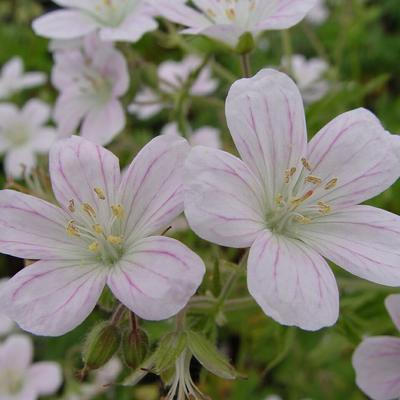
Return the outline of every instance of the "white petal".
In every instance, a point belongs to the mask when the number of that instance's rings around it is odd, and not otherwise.
[[[392,319],[392,320],[398,329],[399,331],[400,329],[400,295],[396,294],[388,296],[385,300],[385,305]]]
[[[112,270],[108,280],[108,285],[118,299],[140,317],[149,320],[159,320],[166,319],[178,313],[195,293],[202,281],[205,271],[204,263],[195,253],[179,242],[173,239],[165,237],[150,237],[137,242],[134,246]]]
[[[314,331],[332,325],[337,321],[339,309],[339,293],[333,273],[323,258],[299,241],[291,239],[265,231],[259,237],[251,248],[248,263],[248,286],[251,294],[267,315],[284,325],[297,326],[303,329]]]
[[[121,104],[118,100],[112,100],[104,106],[96,108],[89,112],[83,122],[81,130],[81,135],[87,139],[93,142],[101,145],[105,145],[111,142],[117,134],[118,135],[124,128],[126,123],[124,110]]]
[[[70,200],[74,200],[79,204],[86,202],[90,204],[101,212],[105,208],[109,209],[111,205],[116,203],[116,191],[120,182],[120,177],[119,160],[109,151],[102,147],[80,137],[73,136],[72,138],[60,140],[54,144],[50,152],[50,173],[54,192],[57,199],[64,208],[67,208]],[[99,200],[93,188],[100,188],[106,193],[106,201]]]
[[[33,346],[31,341],[29,337],[24,335],[16,334],[7,338],[4,343],[0,345],[0,366],[4,368],[5,365],[14,370],[18,373],[24,373],[29,366],[32,361],[33,355]]]
[[[396,215],[377,208],[366,206],[354,206],[314,220],[312,224],[302,225],[297,234],[306,242],[322,255],[356,276],[378,283],[390,286],[400,286],[400,217]]]
[[[24,107],[22,111],[21,116],[28,124],[35,126],[40,126],[46,123],[49,119],[51,114],[51,110],[50,106],[46,103],[38,99],[33,99],[28,101]]]
[[[8,190],[1,190],[0,195],[0,252],[18,257],[30,259],[39,259],[43,258],[50,259],[58,258],[67,254],[71,257],[75,257],[79,259],[81,255],[73,240],[66,233],[66,225],[68,221],[68,215],[57,207],[40,199],[19,192]]]
[[[144,147],[136,157],[128,169],[123,178],[120,189],[121,203],[126,207],[126,236],[130,244],[138,237],[142,238],[166,228],[183,210],[183,200],[182,183],[183,165],[190,148],[185,139],[163,135],[154,139]]]
[[[51,12],[43,16],[36,19],[33,23],[33,29],[37,35],[53,39],[72,39],[84,36],[94,31],[98,26],[95,20],[83,13],[75,10],[59,10],[57,11]]]
[[[12,149],[7,153],[4,161],[6,174],[14,178],[18,179],[22,177],[24,171],[28,172],[32,170],[36,165],[36,158],[33,149],[30,147],[23,147]]]
[[[353,365],[356,371],[356,381],[358,386],[370,397],[375,400],[392,400],[400,397],[400,339],[392,337],[372,337],[364,340],[356,350],[353,356]]]
[[[43,396],[47,396],[55,393],[61,385],[62,381],[62,372],[60,367],[57,363],[53,362],[40,362],[32,365],[27,372],[26,381],[26,386],[32,389],[38,394]]]
[[[397,180],[399,175],[400,164],[393,146],[392,135],[385,131],[380,123],[374,115],[365,109],[358,109],[343,114],[332,121],[315,136],[310,143],[308,159],[312,169],[311,174],[324,178],[326,183],[331,179],[337,178],[338,182],[335,189],[321,192],[318,196],[319,199],[338,207],[355,205],[375,196],[385,190]]]
[[[240,80],[234,83],[228,95],[226,106],[227,121],[236,146],[243,160],[265,185],[269,196],[270,208],[274,204],[276,195],[282,192],[284,181],[285,171],[292,168],[297,168],[297,172],[292,179],[296,179],[302,167],[300,161],[306,152],[307,137],[304,110],[300,94],[294,82],[286,75],[270,69],[261,70],[254,78]]]
[[[191,152],[185,164],[185,175],[184,179],[185,195],[185,214],[192,229],[202,238],[224,246],[237,247],[249,247],[254,241],[259,233],[265,228],[263,210],[263,200],[264,196],[263,189],[247,166],[239,159],[222,151],[197,145]]]
[[[107,270],[101,266],[81,261],[53,261],[39,261],[24,269],[12,278],[7,283],[0,299],[0,304],[11,318],[17,322],[21,328],[37,335],[50,336],[60,336],[72,330],[84,321],[94,308],[105,285]]]

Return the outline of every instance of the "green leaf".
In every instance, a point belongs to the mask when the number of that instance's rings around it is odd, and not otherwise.
[[[206,369],[210,372],[222,378],[232,380],[240,376],[224,355],[220,353],[214,345],[201,335],[193,331],[189,331],[187,334],[188,346],[194,356],[202,365]]]

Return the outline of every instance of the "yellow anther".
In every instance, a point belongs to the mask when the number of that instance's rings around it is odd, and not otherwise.
[[[76,209],[74,200],[70,200],[68,205],[68,209],[71,213],[75,212]]]
[[[332,211],[332,210],[331,206],[321,201],[320,201],[317,203],[319,207],[319,211],[323,214],[326,215],[331,213]]]
[[[292,168],[285,170],[284,178],[285,183],[289,183],[291,177],[296,173],[297,169],[296,167],[292,167]]]
[[[83,203],[82,206],[82,210],[90,216],[90,217],[95,218],[96,216],[96,212],[93,207],[89,204],[87,203]]]
[[[311,171],[312,169],[312,168],[309,162],[306,158],[302,158],[301,161],[305,169],[308,169],[306,170]]]
[[[92,252],[97,252],[99,250],[99,246],[100,247],[98,242],[95,242],[91,243],[88,247],[88,249]]]
[[[100,188],[96,187],[95,186],[94,191],[97,195],[100,200],[105,200],[106,198],[104,191]]]
[[[318,185],[322,183],[322,179],[318,177],[311,175],[310,175],[306,177],[305,180],[306,183],[310,183],[313,184]]]
[[[333,178],[335,179],[332,179],[326,184],[324,189],[327,190],[329,190],[335,188],[337,184],[338,180],[338,178]]]
[[[96,224],[92,226],[93,230],[98,234],[102,234],[104,230],[103,229],[101,225],[100,224]]]
[[[70,220],[72,221],[69,221],[66,227],[67,234],[71,236],[80,236],[80,232],[78,228],[77,229],[76,224],[74,220]]]
[[[207,9],[207,10],[206,12],[209,17],[214,18],[217,16],[213,10],[211,9]]]
[[[116,205],[112,205],[111,207],[113,215],[117,218],[122,219],[124,215],[124,207],[120,204],[114,204]]]
[[[276,204],[281,205],[282,205],[284,201],[284,197],[280,194],[278,193],[275,198]]]
[[[302,215],[296,215],[294,218],[295,221],[302,224],[308,224],[312,222],[313,221],[309,218]]]
[[[308,199],[314,194],[314,191],[312,190],[310,190],[303,195],[303,196],[295,198],[292,200],[291,201],[292,204],[297,207],[297,206],[301,204]]]
[[[123,239],[123,237],[121,236],[117,236],[111,235],[107,237],[107,241],[112,244],[115,245],[120,245],[122,243]]]
[[[234,21],[236,18],[236,13],[234,9],[232,8],[228,8],[230,9],[226,9],[226,16],[227,16],[229,20]]]

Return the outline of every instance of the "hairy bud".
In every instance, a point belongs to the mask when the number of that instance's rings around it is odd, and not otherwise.
[[[121,349],[122,357],[127,366],[133,369],[135,369],[139,367],[145,359],[148,354],[149,350],[149,338],[147,334],[144,330],[140,329],[133,331],[131,329],[127,329],[123,332],[122,341],[122,345]]]

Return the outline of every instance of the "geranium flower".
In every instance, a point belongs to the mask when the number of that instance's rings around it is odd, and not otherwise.
[[[284,57],[282,60],[282,64],[287,70],[292,72],[294,80],[299,88],[305,103],[311,103],[317,101],[326,95],[329,89],[329,84],[324,78],[324,76],[328,70],[329,66],[326,61],[318,58],[313,58],[308,60],[302,55],[296,54],[290,58]]]
[[[194,35],[201,34],[219,40],[233,47],[237,45],[241,36],[248,32],[256,35],[266,30],[288,29],[301,21],[315,4],[317,0],[238,0],[234,1],[228,0],[193,0],[194,8],[187,6],[185,0],[172,1],[168,0],[153,0],[152,4],[156,12],[172,21],[187,27],[182,33]]]
[[[102,40],[107,41],[119,41],[136,42],[142,37],[144,33],[157,29],[157,24],[153,17],[150,9],[144,0],[53,0],[54,4],[67,8],[51,12],[37,19],[33,23],[33,28],[36,34],[53,39],[74,39],[98,31]]]
[[[18,273],[7,284],[0,301],[0,307],[25,330],[41,335],[55,336],[64,334],[79,325],[93,310],[106,284],[118,299],[142,319],[159,320],[171,317],[182,309],[201,283],[206,268],[199,257],[178,241],[159,235],[183,209],[183,199],[181,178],[183,166],[189,147],[185,139],[160,136],[144,147],[121,179],[118,160],[110,151],[77,136],[56,142],[50,151],[50,172],[54,193],[62,208],[18,192],[6,190],[0,192],[0,251],[6,254],[39,261]]]
[[[50,107],[45,103],[37,99],[31,99],[20,111],[14,104],[8,103],[4,103],[0,104],[0,154],[5,154],[5,158],[4,165],[6,174],[15,178],[20,178],[25,170],[27,172],[36,166],[36,154],[43,154],[47,153],[56,137],[56,130],[52,127],[44,125],[49,119],[51,112]]]
[[[39,72],[32,72],[24,73],[24,67],[22,59],[18,57],[14,57],[4,65],[0,73],[0,99],[5,99],[22,90],[36,87],[46,83],[46,74]]]
[[[356,372],[356,380],[357,384],[368,396],[374,400],[390,400],[400,398],[400,337],[380,336],[366,338],[358,347],[353,356],[353,365]],[[386,298],[385,305],[396,327],[400,330],[400,295],[391,295]]]
[[[83,40],[82,46],[54,52],[55,63],[52,74],[52,83],[60,91],[60,95],[56,103],[54,116],[59,128],[60,135],[67,136],[75,133],[81,123],[80,134],[91,141],[102,145],[107,144],[126,127],[125,113],[119,98],[125,94],[129,87],[129,75],[126,61],[122,53],[114,48],[112,44],[101,42],[96,35],[90,35]]]
[[[249,291],[267,315],[284,325],[294,325],[311,331],[334,324],[338,317],[339,294],[334,275],[323,257],[329,259],[353,274],[368,280],[390,286],[400,286],[400,217],[379,209],[358,204],[378,194],[395,182],[400,173],[399,138],[386,132],[373,114],[364,109],[355,110],[337,117],[318,133],[308,145],[303,105],[299,91],[293,81],[284,74],[270,69],[261,70],[254,78],[240,80],[233,85],[227,98],[226,111],[228,125],[242,160],[222,151],[200,146],[194,148],[188,157],[184,181],[185,191],[185,213],[191,227],[200,237],[223,246],[242,248],[250,247],[247,271]]]
[[[36,400],[41,396],[45,396],[53,394],[57,391],[62,382],[62,377],[61,370],[58,364],[54,362],[40,362],[32,364],[33,352],[33,347],[31,341],[27,336],[19,335],[13,335],[6,339],[4,343],[0,344],[0,398],[6,400]]]
[[[202,60],[196,56],[191,55],[179,62],[171,61],[167,61],[161,64],[158,69],[158,77],[160,85],[160,92],[168,96],[172,96],[182,90],[187,85],[191,75],[202,65]],[[170,106],[164,97],[151,88],[145,88],[138,93],[133,102],[127,110],[141,119],[147,119],[157,114],[164,108]],[[218,85],[217,81],[211,77],[211,67],[205,66],[190,87],[189,92],[192,96],[205,96],[210,94],[215,91]]]

